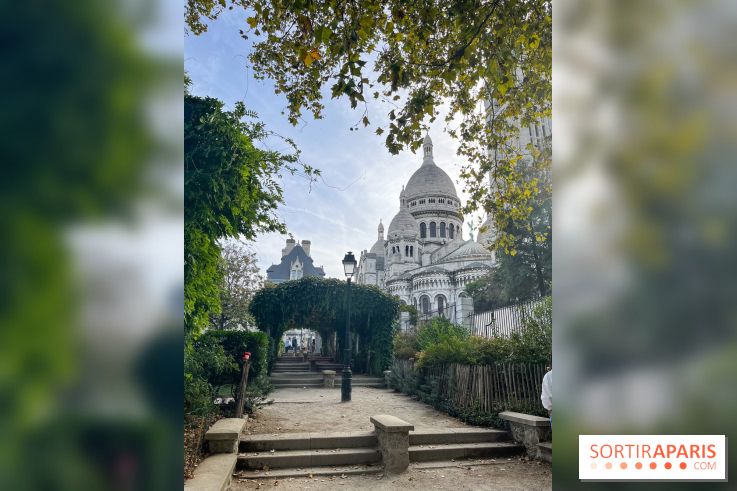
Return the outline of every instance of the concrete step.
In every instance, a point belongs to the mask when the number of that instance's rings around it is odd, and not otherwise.
[[[287,378],[291,376],[301,378],[317,378],[322,379],[322,374],[314,372],[272,372],[271,378]]]
[[[273,388],[302,388],[300,387],[319,388],[324,386],[322,381],[315,382],[309,381],[288,381],[276,382],[272,381]]]
[[[313,384],[296,382],[294,383],[287,383],[273,384],[275,388],[322,388],[323,386],[322,382],[319,384]],[[355,379],[352,383],[352,387],[363,387],[381,389],[385,388],[384,383],[380,384],[368,382],[356,382]],[[334,387],[336,390],[341,388],[340,380],[336,380]]]
[[[247,435],[241,436],[239,443],[239,452],[248,453],[276,450],[324,450],[367,447],[373,448],[378,445],[377,437],[373,431],[365,432],[339,432],[289,433],[273,435],[265,434]]]
[[[552,442],[540,442],[537,446],[539,450],[539,455],[543,460],[547,462],[552,463],[553,451],[552,446]]]
[[[410,462],[421,462],[458,459],[500,457],[507,457],[519,454],[524,451],[524,447],[515,443],[509,442],[493,442],[489,443],[469,443],[434,445],[418,445],[409,447],[409,452]]]
[[[505,441],[509,441],[510,437],[509,433],[502,430],[483,428],[466,428],[423,429],[412,431],[409,434],[410,445],[416,446],[423,445],[459,444],[464,443],[485,443]]]
[[[333,476],[366,475],[374,475],[383,473],[382,467],[379,462],[375,464],[322,467],[303,467],[279,468],[267,471],[259,470],[244,470],[236,472],[235,479],[274,479],[308,477],[316,478]]]
[[[242,453],[238,455],[238,469],[262,469],[266,467],[270,469],[283,468],[352,465],[375,463],[380,462],[381,456],[378,448],[340,448],[342,449],[286,450]]]
[[[309,372],[305,373],[279,373],[270,375],[270,380],[272,383],[285,382],[291,382],[296,383],[304,381],[306,382],[315,381],[322,383],[324,377],[320,374],[316,374],[313,372]],[[378,384],[384,384],[384,379],[375,377],[367,377],[358,375],[360,376],[353,376],[351,381],[356,382]],[[341,376],[336,373],[335,381],[341,380]]]

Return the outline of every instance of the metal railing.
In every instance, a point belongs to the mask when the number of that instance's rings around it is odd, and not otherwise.
[[[500,307],[490,311],[470,314],[467,319],[473,335],[490,338],[495,337],[507,337],[515,332],[519,332],[524,326],[528,318],[533,316],[535,309],[542,305],[547,297],[540,297]]]

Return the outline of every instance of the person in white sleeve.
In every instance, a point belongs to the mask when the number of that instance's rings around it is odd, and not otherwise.
[[[541,399],[543,406],[549,413],[551,421],[551,428],[552,426],[552,413],[553,409],[552,400],[552,367],[545,375],[543,379],[542,386],[542,390]]]

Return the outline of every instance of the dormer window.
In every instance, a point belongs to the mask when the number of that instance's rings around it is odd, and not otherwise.
[[[297,280],[302,278],[303,276],[303,268],[302,263],[298,260],[293,263],[292,262],[292,266],[290,270],[290,280]]]

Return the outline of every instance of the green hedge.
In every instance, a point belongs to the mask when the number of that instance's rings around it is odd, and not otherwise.
[[[272,389],[268,380],[269,340],[265,333],[258,332],[209,330],[204,333],[190,346],[185,351],[184,407],[185,414],[204,416],[216,412],[218,408],[213,404],[213,400],[219,395],[225,394],[223,388],[230,387],[229,393],[234,396],[241,377],[243,363],[242,358],[244,352],[249,351],[251,356],[246,405],[248,411],[254,401],[268,393]]]
[[[262,332],[256,332],[229,330],[207,330],[195,343],[195,349],[208,345],[215,344],[222,346],[227,358],[235,362],[218,374],[210,374],[207,381],[214,386],[219,386],[232,384],[237,385],[240,381],[243,363],[242,357],[245,350],[251,353],[250,362],[249,383],[262,384],[268,373],[270,351],[268,335]]]

